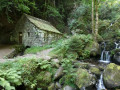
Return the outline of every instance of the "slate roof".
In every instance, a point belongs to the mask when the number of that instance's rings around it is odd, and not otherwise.
[[[63,33],[59,32],[53,25],[52,26],[50,22],[37,18],[26,14],[24,14],[29,20],[31,23],[32,23],[37,27],[42,30],[43,30],[56,33],[61,34]]]

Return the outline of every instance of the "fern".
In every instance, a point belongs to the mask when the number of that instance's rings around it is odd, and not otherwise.
[[[5,90],[15,90],[15,87],[11,86],[10,83],[3,78],[0,77],[0,87],[1,85],[4,89],[5,87]]]

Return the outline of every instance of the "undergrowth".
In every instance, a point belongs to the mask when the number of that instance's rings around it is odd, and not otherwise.
[[[71,58],[69,57],[76,59],[77,58],[84,59],[89,57],[90,55],[90,51],[85,49],[88,44],[91,44],[92,40],[93,40],[91,35],[87,35],[82,34],[78,35],[75,35],[67,39],[66,39],[57,45],[56,46],[54,50],[49,54],[51,55],[55,56],[53,55],[58,55],[59,57],[66,58]]]
[[[3,89],[8,90],[15,90],[15,87],[23,84],[28,88],[30,89],[30,88],[34,89],[35,87],[42,88],[40,87],[44,88],[47,88],[47,86],[51,81],[52,80],[51,76],[52,76],[55,69],[52,66],[52,62],[50,62],[46,60],[41,59],[29,58],[19,58],[15,61],[8,62],[2,63],[0,63],[0,85]],[[38,83],[39,82],[41,83]]]

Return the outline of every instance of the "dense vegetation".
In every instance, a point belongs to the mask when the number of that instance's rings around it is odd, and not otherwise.
[[[89,88],[92,90],[96,83],[99,77],[101,72],[105,73],[105,79],[107,84],[111,78],[108,76],[110,72],[104,71],[104,65],[98,66],[90,64],[90,62],[97,64],[96,62],[100,56],[101,51],[99,47],[103,41],[108,43],[108,47],[106,47],[107,50],[111,50],[110,53],[113,59],[115,54],[119,55],[120,49],[114,49],[114,42],[120,41],[120,0],[0,0],[0,36],[6,34],[4,33],[11,34],[14,30],[14,26],[15,28],[16,23],[23,13],[27,13],[28,14],[39,18],[44,19],[50,22],[59,30],[64,34],[62,39],[53,42],[49,45],[46,45],[42,47],[32,47],[25,50],[24,54],[37,55],[38,52],[51,48],[54,49],[49,53],[50,59],[28,58],[15,58],[15,61],[11,61],[3,63],[0,63],[0,89],[10,90],[14,90],[23,87],[27,90],[42,90],[40,89],[47,90],[54,90],[54,88],[60,89],[56,83],[60,83],[62,90],[67,84],[73,88],[83,89],[84,87]],[[114,66],[109,67],[110,65],[105,69],[114,73],[113,68],[119,72],[120,67],[116,65],[110,64]],[[15,48],[18,53],[24,51],[24,47],[16,45]],[[113,82],[111,86],[114,86],[111,90],[115,89],[120,87],[120,85],[115,86]],[[63,74],[56,74],[58,70]],[[119,75],[118,80],[119,83]],[[115,82],[114,80],[111,81]],[[105,47],[100,47],[103,48]]]

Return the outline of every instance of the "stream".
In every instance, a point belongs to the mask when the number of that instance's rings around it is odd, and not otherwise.
[[[110,51],[106,50],[106,46],[107,46],[105,42],[104,42],[101,44],[105,46],[104,47],[102,51],[101,56],[99,62],[104,64],[108,64],[112,61],[109,59],[111,59],[110,55]],[[96,85],[97,90],[106,90],[103,80],[103,72],[101,72],[100,79],[99,79],[97,84]],[[118,42],[113,43],[115,44],[115,49],[120,49],[120,41]]]

